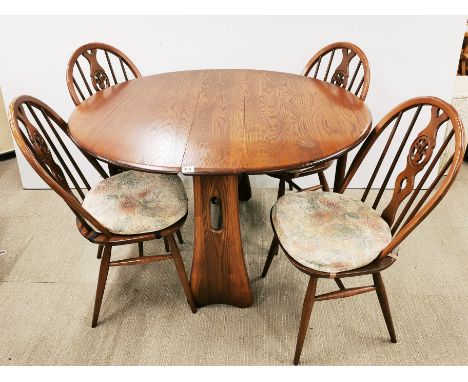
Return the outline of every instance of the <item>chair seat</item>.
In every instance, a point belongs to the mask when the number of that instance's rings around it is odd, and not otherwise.
[[[348,196],[336,193],[315,191],[304,191],[286,195],[278,199],[272,210],[272,223],[278,238],[282,246],[289,255],[300,264],[317,271],[336,273],[359,268],[368,264],[377,258],[382,249],[390,242],[392,237],[390,228],[375,210],[360,201],[352,199]]]
[[[127,171],[103,180],[94,187],[87,193],[83,202],[83,207],[112,233],[125,235],[138,234],[159,231],[171,226],[184,217],[187,213],[188,204],[186,193],[181,180],[177,175],[163,174],[155,174],[136,171]]]

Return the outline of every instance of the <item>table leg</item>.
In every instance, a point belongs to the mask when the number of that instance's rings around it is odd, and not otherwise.
[[[241,201],[249,201],[252,195],[250,182],[249,177],[247,174],[243,173],[243,174],[239,175],[239,187],[238,185],[239,199]]]
[[[226,304],[241,307],[252,306],[253,298],[244,258],[242,247],[239,216],[238,175],[216,176],[193,176],[195,226],[194,239],[194,250],[190,283],[197,306],[203,306],[211,304]],[[216,217],[211,209],[218,209],[221,215]]]
[[[347,152],[337,159],[337,163],[335,175],[333,191],[335,192],[339,192],[344,180],[346,168],[347,156]]]

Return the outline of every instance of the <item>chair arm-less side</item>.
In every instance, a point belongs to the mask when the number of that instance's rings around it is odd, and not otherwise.
[[[67,65],[66,80],[68,89],[73,102],[77,106],[94,94],[107,88],[142,76],[139,70],[132,60],[124,53],[118,49],[110,45],[98,42],[94,42],[80,46],[72,55]],[[112,164],[108,164],[109,174],[114,175],[126,170]],[[180,243],[183,243],[182,233],[178,230],[176,233]],[[165,237],[164,242],[166,251],[169,252],[169,243]],[[83,152],[84,156],[90,157],[88,154]]]
[[[324,47],[320,50],[311,58],[302,71],[302,75],[326,82],[344,88],[364,101],[368,92],[370,81],[370,72],[368,60],[363,51],[357,46],[348,42],[335,42]],[[321,185],[314,186],[308,189],[313,190],[321,189],[326,192],[330,190],[324,171],[332,165],[334,161],[326,161],[303,169],[299,169],[294,171],[282,172],[268,175],[279,179],[279,183],[277,199],[285,195],[287,182],[290,190],[302,191],[302,188],[293,180],[300,177],[317,174]],[[338,160],[335,178],[334,192],[339,188],[338,180],[344,176],[346,164],[346,154]],[[273,237],[270,249],[277,252],[278,246]],[[267,263],[264,273],[268,270],[269,263]],[[341,282],[337,279],[337,284],[341,287]]]
[[[129,171],[109,178],[104,172],[105,178],[95,186],[91,187],[76,161],[65,144],[63,138],[67,138],[68,128],[67,123],[54,111],[40,100],[29,96],[21,96],[12,101],[9,112],[10,125],[13,136],[25,158],[36,172],[65,202],[71,209],[76,217],[79,232],[90,241],[99,245],[98,258],[102,256],[92,323],[94,328],[97,324],[109,267],[126,265],[143,264],[168,259],[173,259],[181,282],[191,309],[195,314],[196,309],[181,257],[176,243],[173,234],[177,232],[186,220],[187,212],[186,207],[172,223],[157,230],[126,233],[115,233],[114,229],[103,224],[95,215],[82,206],[88,196],[101,185],[107,186],[121,177],[132,178],[133,183],[136,187],[138,179],[151,180],[155,181],[168,175],[156,174],[146,174]],[[144,256],[142,242],[160,238],[167,238],[172,252],[164,255]],[[111,261],[112,246],[129,244],[138,242],[139,256],[123,260]],[[187,198],[181,182],[178,177],[182,200]],[[164,212],[164,201],[158,201],[157,209]],[[99,163],[92,161],[93,166],[101,174]],[[83,186],[88,190],[87,194],[82,190]]]
[[[314,302],[352,296],[376,290],[392,343],[397,341],[381,272],[393,264],[399,256],[398,247],[431,212],[447,193],[461,168],[466,142],[462,121],[453,107],[442,100],[432,97],[418,97],[407,101],[394,108],[379,122],[364,142],[350,166],[339,193],[320,192],[307,190],[282,197],[276,202],[271,211],[271,221],[275,235],[261,276],[265,278],[279,245],[294,266],[309,276],[309,283],[305,297],[294,359],[294,365],[299,362]],[[360,200],[353,199],[344,193],[359,169],[371,174]],[[317,281],[321,278],[334,278],[341,290],[315,296]],[[375,283],[362,287],[346,288],[341,280],[345,278],[371,274]],[[453,146],[453,152],[445,162],[441,163],[444,151]],[[449,128],[447,136],[444,130],[445,125]],[[393,190],[384,191],[393,185]]]

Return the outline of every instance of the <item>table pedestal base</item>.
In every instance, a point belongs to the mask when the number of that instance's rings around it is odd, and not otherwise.
[[[238,175],[216,176],[193,176],[195,226],[194,239],[194,250],[190,283],[197,306],[203,306],[211,304],[226,304],[241,307],[252,306],[253,298],[244,258],[242,247],[239,217]]]

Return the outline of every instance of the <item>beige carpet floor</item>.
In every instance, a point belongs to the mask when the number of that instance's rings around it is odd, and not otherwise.
[[[253,189],[253,200],[241,204],[241,219],[245,256],[254,294],[254,305],[246,309],[223,306],[208,306],[193,315],[187,305],[172,262],[111,269],[98,327],[92,330],[90,326],[99,263],[95,256],[96,246],[82,238],[66,205],[52,191],[26,191],[21,188],[16,159],[0,162],[0,247],[8,253],[0,257],[0,365],[291,365],[303,298],[307,282],[306,276],[295,269],[282,254],[276,258],[266,279],[259,279],[272,234],[269,222],[269,210],[275,199],[275,189]],[[468,365],[468,298],[467,294],[468,244],[468,167],[465,163],[459,178],[448,195],[438,208],[401,247],[399,260],[384,275],[398,339],[397,345],[390,342],[376,296],[371,293],[347,299],[316,303],[303,351],[302,365]],[[180,247],[188,271],[191,261],[193,220],[191,214],[182,231],[187,242]],[[137,245],[132,245],[116,249],[118,257],[137,252]],[[162,241],[156,241],[146,246],[147,253],[163,252]],[[324,280],[319,283],[319,293],[335,289],[335,282]],[[369,283],[370,279],[344,280],[347,286]]]

